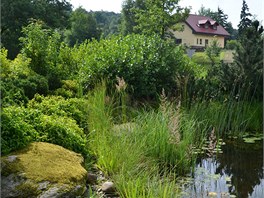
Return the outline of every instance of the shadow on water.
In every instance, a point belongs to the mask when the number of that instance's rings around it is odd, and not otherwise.
[[[203,157],[198,160],[192,175],[193,181],[184,186],[182,197],[186,198],[193,197],[191,198],[216,197],[232,197],[245,198],[249,197],[254,198],[264,198],[264,180],[263,169],[264,171],[263,162],[263,141],[258,141],[258,143],[251,144],[236,140],[237,141],[232,141],[228,140],[222,147],[223,153],[210,158],[206,157]]]

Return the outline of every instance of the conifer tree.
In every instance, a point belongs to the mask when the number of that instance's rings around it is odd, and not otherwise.
[[[219,24],[225,28],[226,28],[228,23],[227,21],[228,17],[226,13],[225,15],[223,11],[219,6],[218,9],[216,13],[215,14],[215,19]]]
[[[244,89],[246,89],[249,95],[256,97],[262,100],[263,96],[263,34],[263,26],[260,25],[259,21],[256,20],[251,23],[250,26],[245,28],[239,38],[239,44],[235,54],[234,59],[236,66],[238,66],[241,86]]]
[[[247,4],[245,0],[243,0],[242,10],[241,11],[240,18],[240,22],[238,26],[239,30],[238,28],[239,35],[241,35],[243,33],[244,29],[250,26],[252,22],[250,18],[249,17],[253,16],[251,15],[253,14],[249,13],[249,9]]]

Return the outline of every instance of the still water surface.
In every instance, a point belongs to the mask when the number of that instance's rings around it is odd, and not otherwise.
[[[264,198],[264,182],[263,151],[263,141],[258,141],[258,144],[254,143],[255,144],[244,143],[236,141],[227,141],[226,145],[221,146],[223,153],[210,157],[203,157],[198,160],[189,183],[184,185],[182,197],[185,198],[199,198],[214,197],[225,198],[229,197],[246,198],[248,197],[253,198]]]

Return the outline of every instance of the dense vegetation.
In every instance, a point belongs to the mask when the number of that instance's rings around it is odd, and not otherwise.
[[[157,0],[153,5],[148,0],[124,1],[122,15],[104,12],[88,12],[82,8],[71,11],[71,5],[66,1],[43,1],[43,5],[38,5],[41,1],[3,1],[1,5],[6,5],[9,10],[21,8],[20,14],[4,11],[1,16],[4,21],[1,25],[3,47],[1,50],[1,153],[6,154],[24,147],[33,141],[42,141],[57,144],[82,154],[86,160],[87,167],[95,166],[114,179],[121,197],[174,197],[179,191],[176,182],[177,176],[185,174],[195,160],[194,148],[199,147],[214,127],[218,137],[234,133],[241,136],[246,130],[256,134],[262,130],[263,64],[263,28],[257,20],[243,25],[237,40],[229,44],[235,51],[234,62],[229,64],[221,62],[221,50],[215,40],[203,53],[197,53],[190,59],[185,53],[185,47],[176,45],[166,34],[166,28],[173,26],[173,22],[182,21],[189,11],[176,7],[178,1],[168,1],[164,4]],[[54,9],[64,13],[60,17],[43,15],[41,7],[55,15]],[[153,28],[148,27],[158,19],[156,13],[162,15],[164,23],[159,23]],[[148,18],[144,8],[153,14]],[[33,5],[40,9],[34,11],[30,10]],[[18,21],[18,23],[12,24],[11,20]]]

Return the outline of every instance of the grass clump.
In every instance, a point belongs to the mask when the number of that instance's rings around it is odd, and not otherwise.
[[[205,128],[210,128],[215,127],[217,134],[221,136],[232,135],[243,135],[246,131],[250,131],[254,133],[257,133],[262,130],[263,125],[262,120],[263,116],[262,115],[262,103],[258,102],[242,101],[238,101],[230,99],[230,100],[223,103],[218,102],[214,101],[203,103],[198,103],[192,106],[188,112],[189,114],[195,116],[200,122],[207,123],[202,126]]]
[[[181,120],[185,120],[181,116],[180,110],[170,103],[163,105],[163,108],[147,111],[143,110],[136,115],[132,120],[128,120],[129,122],[116,125],[111,117],[113,108],[111,107],[111,103],[106,104],[106,90],[104,84],[92,92],[88,97],[90,110],[89,123],[91,132],[89,135],[89,144],[92,152],[96,157],[96,166],[113,179],[119,192],[122,197],[175,197],[180,192],[175,180],[176,176],[184,173],[189,170],[193,159],[191,150],[193,143],[195,130],[194,125],[181,126]]]

